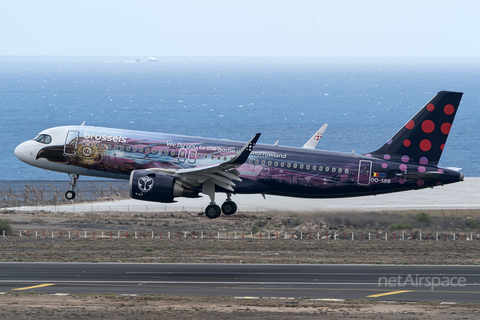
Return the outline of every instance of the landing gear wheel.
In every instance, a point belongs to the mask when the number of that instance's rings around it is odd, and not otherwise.
[[[237,206],[235,202],[231,201],[227,201],[223,203],[221,208],[222,212],[226,215],[230,215],[234,214],[237,210]]]
[[[221,214],[221,210],[219,206],[215,204],[213,204],[208,206],[207,206],[205,210],[205,214],[208,218],[213,219],[218,218]]]
[[[76,196],[75,191],[69,190],[71,191],[67,191],[65,194],[66,199],[71,200],[73,200],[75,197]]]

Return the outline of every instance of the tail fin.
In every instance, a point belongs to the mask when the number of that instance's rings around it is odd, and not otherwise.
[[[423,164],[437,165],[440,158],[460,102],[463,93],[453,92],[441,91],[426,105],[382,147],[371,153],[372,156],[387,159],[393,159],[397,158],[404,162],[414,161]]]

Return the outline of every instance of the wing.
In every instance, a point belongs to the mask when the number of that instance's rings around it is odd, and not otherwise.
[[[303,148],[314,149],[323,135],[328,126],[328,124],[324,124],[302,147]]]
[[[240,172],[236,169],[245,163],[256,144],[260,136],[259,132],[241,149],[235,157],[228,161],[208,166],[185,169],[173,170],[153,169],[149,169],[150,171],[161,172],[167,174],[174,175],[177,179],[178,182],[189,188],[194,188],[199,186],[208,180],[221,187],[227,190],[234,192],[235,183],[232,181],[243,181],[239,178]]]

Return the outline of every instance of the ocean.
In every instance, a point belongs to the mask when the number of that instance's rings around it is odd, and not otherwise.
[[[78,125],[85,121],[87,125],[179,134],[244,141],[249,140],[257,132],[262,133],[259,143],[272,144],[279,140],[279,145],[302,146],[325,122],[330,125],[316,149],[346,152],[367,153],[380,147],[424,105],[439,91],[446,90],[465,92],[439,165],[446,167],[460,167],[465,176],[480,176],[478,138],[476,130],[480,112],[480,58],[256,58],[180,57],[158,58],[158,62],[136,62],[134,57],[0,57],[0,180],[68,180],[68,175],[38,169],[24,164],[15,157],[14,150],[17,145],[47,128],[66,125]]]

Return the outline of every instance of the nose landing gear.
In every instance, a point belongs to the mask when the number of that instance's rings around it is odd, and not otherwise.
[[[79,177],[78,175],[74,174],[69,174],[71,181],[70,183],[71,189],[65,193],[65,195],[66,199],[71,200],[73,200],[75,197],[76,196],[75,189],[77,185],[77,181]]]

